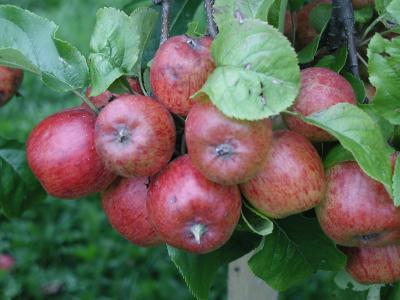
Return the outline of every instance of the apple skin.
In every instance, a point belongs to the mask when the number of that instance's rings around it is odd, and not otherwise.
[[[109,91],[108,90],[104,92],[97,96],[90,96],[91,91],[91,87],[88,87],[85,94],[86,96],[92,103],[97,108],[101,110],[103,108],[109,103],[120,95],[118,94],[113,93]],[[133,92],[137,93],[135,94],[143,95],[140,85],[137,79],[133,78],[127,78],[127,80]],[[84,107],[89,108],[89,107],[85,102],[81,105]],[[129,93],[121,94],[122,96],[123,95],[130,95]]]
[[[102,207],[110,223],[114,229],[129,241],[139,246],[146,247],[153,246],[161,244],[161,241],[153,226],[150,221],[147,210],[147,205],[149,177],[135,177],[133,178],[121,178],[113,183],[102,195]]]
[[[98,116],[95,127],[95,138],[97,151],[102,158],[107,168],[114,173],[124,177],[141,176],[150,176],[154,175],[164,167],[172,157],[175,148],[176,132],[175,126],[171,115],[163,105],[149,97],[141,96],[126,95],[119,97],[111,102],[102,110]]]
[[[347,255],[347,264],[346,269],[357,282],[364,284],[386,284],[393,283],[400,280],[400,245],[389,245],[384,247],[360,248],[346,248],[342,247],[341,250]]]
[[[225,186],[209,181],[194,167],[188,155],[183,155],[172,162],[150,183],[149,196],[147,204],[149,214],[152,222],[163,241],[172,246],[193,253],[205,253],[210,252],[222,246],[231,236],[239,220],[241,207],[241,199],[240,192],[237,186]]]
[[[339,103],[344,103],[357,104],[356,96],[349,82],[339,74],[326,68],[312,67],[301,71],[301,84],[300,91],[291,110],[298,113],[303,116],[308,116],[326,109]],[[306,123],[296,116],[289,115],[285,115],[284,119],[289,129],[298,132],[314,142],[335,141],[334,137],[325,131],[315,126]]]
[[[150,69],[150,81],[155,97],[162,103],[172,112],[179,115],[186,116],[195,102],[189,98],[202,87],[206,81],[210,73],[216,68],[211,56],[210,49],[212,41],[211,37],[194,38],[184,35],[169,38],[157,51]]]
[[[371,6],[373,8],[375,4],[375,0],[352,0],[352,2],[354,9],[358,9],[363,8],[369,6]]]
[[[392,200],[382,184],[374,180],[365,174],[356,162],[344,162],[336,165],[329,170],[327,176],[327,188],[325,198],[316,209],[317,216],[320,224],[326,235],[340,245],[352,247],[377,247],[400,242],[400,208],[395,207]]]
[[[205,177],[214,182],[226,185],[232,185],[242,183],[255,176],[266,159],[271,144],[272,136],[272,124],[270,120],[252,121],[237,120],[229,118],[224,115],[210,102],[198,102],[193,107],[188,114],[185,127],[185,137],[189,155],[193,163]]]
[[[13,267],[15,265],[15,261],[13,257],[9,255],[5,254],[0,254],[0,270],[6,271],[10,271]]]
[[[284,130],[274,131],[272,145],[268,157],[261,170],[255,177],[240,186],[242,192],[245,198],[256,208],[261,212],[266,215],[273,218],[283,218],[287,216],[308,210],[318,205],[324,196],[325,186],[325,179],[323,166],[320,158],[317,152],[311,143],[304,137],[292,131]]]
[[[27,159],[30,167],[48,194],[58,198],[77,198],[81,197],[104,190],[115,178],[115,175],[107,171],[100,157],[95,150],[94,129],[96,117],[95,113],[88,109],[82,108],[73,108],[52,115],[43,120],[34,128],[29,137],[27,143]]]
[[[19,88],[22,82],[23,78],[23,71],[19,69],[16,69],[3,66],[0,66],[0,107],[6,104],[14,95]]]

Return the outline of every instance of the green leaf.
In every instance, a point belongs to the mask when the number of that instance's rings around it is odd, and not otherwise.
[[[318,67],[323,67],[328,68],[338,73],[342,70],[346,63],[348,53],[347,51],[347,47],[341,47],[332,55],[327,55],[325,56],[321,59],[319,61],[316,65]]]
[[[263,238],[262,242],[254,254],[249,261],[250,267],[256,276],[262,279],[273,288],[277,290],[282,291],[300,283],[319,269],[336,271],[344,268],[346,262],[346,258],[344,254],[337,250],[333,242],[327,238],[320,228],[318,222],[314,219],[310,219],[297,215],[276,222],[273,233]]]
[[[400,24],[400,0],[395,0],[391,1],[389,5],[388,5],[386,9],[389,14],[393,20],[394,20],[398,23],[396,24]]]
[[[323,32],[326,26],[326,20],[329,20],[331,16],[332,10],[332,4],[322,3],[312,9],[310,13],[310,23],[315,30],[320,33]]]
[[[377,91],[374,100],[371,104],[376,113],[385,118],[393,124],[400,125],[400,89],[398,88],[400,85],[400,70],[398,67],[400,64],[400,38],[395,38],[391,40],[385,39],[376,33],[368,45],[368,71],[370,76],[369,79],[371,84],[375,86]]]
[[[389,140],[394,134],[395,126],[381,116],[377,114],[370,104],[359,104],[358,107],[360,108],[368,114],[371,118],[379,127],[383,136],[384,136],[385,140]]]
[[[393,180],[393,194],[394,198],[393,200],[396,207],[400,206],[400,156],[398,156],[396,160],[394,173]]]
[[[313,61],[318,49],[320,41],[325,30],[329,22],[331,14],[331,9],[332,11],[331,5],[325,4],[320,4],[313,9],[310,14],[311,21],[314,26],[320,30],[320,34],[309,44],[298,53],[298,58],[300,63],[303,64]]]
[[[17,7],[9,5],[0,5],[0,64],[27,70],[40,76],[43,82],[52,89],[62,92],[73,90],[87,85],[88,71],[85,59],[77,49],[66,42],[57,38],[56,33],[58,27],[53,22]]]
[[[373,8],[370,6],[368,6],[354,11],[354,14],[356,23],[364,24],[368,22],[372,19],[373,15]]]
[[[233,22],[218,34],[212,45],[212,54],[217,67],[200,91],[207,94],[215,105],[227,116],[241,119],[256,120],[275,115],[289,107],[294,101],[299,89],[300,73],[295,53],[288,40],[277,30],[264,22],[256,20],[245,20],[241,23]]]
[[[246,201],[243,201],[241,216],[244,222],[251,231],[259,235],[264,236],[271,234],[273,230],[273,223],[270,219],[259,212],[254,208],[249,205]]]
[[[9,217],[16,217],[21,215],[25,210],[46,197],[46,194],[39,183],[31,172],[26,160],[24,145],[14,141],[6,140],[0,137],[0,205],[5,215]]]
[[[260,236],[242,232],[235,232],[229,241],[225,245],[213,252],[201,255],[190,254],[167,245],[168,252],[171,259],[183,277],[191,292],[198,300],[207,300],[213,278],[216,272],[220,267],[229,263],[239,258],[254,249],[260,241]]]
[[[329,169],[338,163],[349,161],[354,161],[354,158],[352,154],[341,145],[338,145],[331,149],[325,158],[323,162],[325,170]]]
[[[364,99],[365,99],[366,95],[365,87],[363,82],[361,79],[357,78],[352,74],[348,72],[343,72],[342,76],[343,75],[351,85],[356,95],[356,96],[358,103],[363,103]]]
[[[98,9],[95,29],[90,44],[92,52],[89,57],[89,64],[91,76],[92,90],[91,95],[98,95],[108,88],[115,80],[124,75],[129,74],[139,76],[141,65],[141,57],[148,39],[157,20],[157,12],[149,8],[138,8],[132,12],[130,16],[119,10],[111,8]]]
[[[224,26],[227,26],[234,21],[248,19],[258,19],[263,21],[267,21],[268,17],[269,10],[271,6],[275,0],[216,0],[213,7],[215,12],[214,17],[216,23],[220,30],[222,30]]]
[[[341,103],[327,109],[304,118],[303,120],[313,125],[315,125],[325,130],[337,138],[343,147],[351,152],[360,166],[369,176],[385,185],[386,189],[391,193],[391,189],[392,173],[390,157],[393,151],[388,145],[377,124],[371,118],[368,114],[356,106],[346,103]]]
[[[368,292],[368,296],[373,295],[378,293],[379,296],[379,293],[380,289],[384,286],[383,284],[379,284],[365,285],[358,282],[354,279],[346,271],[342,270],[343,271],[338,272],[334,279],[335,282],[338,287],[344,290],[349,288],[354,291],[359,292],[369,291]],[[379,298],[366,298],[369,300],[375,299],[379,300],[381,298],[377,297]]]

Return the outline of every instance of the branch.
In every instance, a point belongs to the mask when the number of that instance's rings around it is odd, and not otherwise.
[[[344,37],[347,45],[349,56],[348,64],[351,72],[355,77],[359,78],[359,70],[358,65],[356,43],[354,33],[355,32],[354,25],[355,21],[354,17],[354,13],[351,0],[332,0],[332,14],[331,23],[329,29],[330,29],[329,38],[332,38],[335,43],[342,41]],[[333,42],[331,40],[330,45],[331,50],[332,48]]]
[[[213,14],[212,0],[204,0],[205,7],[207,16],[208,24],[208,31],[209,33],[212,38],[215,38],[218,33],[218,29],[217,26],[214,21]]]
[[[169,0],[153,0],[153,3],[156,4],[162,4],[162,13],[161,17],[162,19],[161,30],[160,41],[160,45],[164,43],[168,38],[169,32],[169,20],[170,8],[170,4]]]

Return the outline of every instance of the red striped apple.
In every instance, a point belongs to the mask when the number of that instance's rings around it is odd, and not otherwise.
[[[14,95],[17,91],[21,84],[23,79],[23,71],[19,69],[16,69],[3,66],[0,66],[0,107],[6,104]]]
[[[230,185],[242,183],[255,176],[262,166],[267,156],[270,146],[272,138],[272,126],[270,120],[251,121],[237,120],[229,118],[224,115],[210,102],[197,102],[189,113],[186,121],[185,134],[189,155],[193,163],[202,173],[206,177],[210,180],[221,184]]]
[[[147,205],[150,218],[163,241],[174,247],[195,253],[207,253],[220,247],[230,238],[239,219],[241,207],[241,196],[237,186],[225,186],[209,181],[194,167],[188,155],[183,155],[172,162],[150,183],[149,196]]]

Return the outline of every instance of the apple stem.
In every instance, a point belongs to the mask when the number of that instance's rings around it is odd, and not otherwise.
[[[99,114],[99,110],[96,107],[84,94],[85,93],[80,93],[76,90],[72,90],[73,93],[77,96],[84,102],[97,114]]]
[[[201,239],[205,231],[205,226],[202,224],[195,224],[191,226],[190,231],[193,235],[197,244],[199,244],[201,243]]]
[[[169,0],[153,0],[153,3],[156,4],[162,4],[162,11],[161,18],[162,20],[161,25],[160,44],[161,45],[168,39],[169,31],[169,22],[170,8],[170,4]]]
[[[208,29],[209,35],[213,38],[215,38],[218,33],[218,29],[213,17],[213,13],[212,0],[204,0],[204,3],[206,11],[208,23]]]

